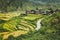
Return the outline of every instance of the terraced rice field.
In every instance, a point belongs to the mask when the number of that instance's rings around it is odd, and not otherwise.
[[[4,13],[0,13],[0,20],[6,20],[6,21],[11,19],[13,17],[19,16],[20,14],[20,12],[18,11],[16,12],[12,12]]]
[[[3,35],[3,39],[7,39],[11,34],[13,37],[21,36],[20,35],[29,33],[30,31],[34,31],[36,27],[37,20],[41,18],[42,16],[43,15],[30,14],[27,16],[21,16],[23,17],[20,16],[12,18],[8,21],[4,23],[3,22],[3,27],[2,25],[3,29],[8,30],[7,32],[0,32],[0,35]]]

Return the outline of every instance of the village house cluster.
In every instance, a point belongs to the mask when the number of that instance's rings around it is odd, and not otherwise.
[[[60,11],[60,9],[55,9],[55,10],[51,8],[49,8],[46,10],[45,10],[41,8],[42,9],[37,8],[34,10],[26,10],[25,12],[26,16],[28,14],[53,14]]]

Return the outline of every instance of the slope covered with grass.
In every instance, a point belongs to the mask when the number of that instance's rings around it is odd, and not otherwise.
[[[13,40],[60,40],[60,31],[59,33],[60,29],[60,13],[55,13],[57,14],[50,15],[46,15],[42,16],[45,18],[42,20],[42,26],[40,30],[38,31],[30,32],[27,34],[19,36],[15,38],[12,36],[9,37],[8,40],[10,39]]]
[[[9,35],[9,37],[6,40],[59,40],[60,39],[60,32],[59,31],[60,31],[60,12],[57,13],[52,15],[41,15],[41,14],[40,15],[36,15],[36,14],[30,14],[26,16],[21,15],[17,17],[12,18],[9,21],[6,21],[0,24],[0,29],[1,29],[0,32],[9,32],[9,34],[11,34],[11,35]],[[36,31],[33,30],[36,28],[36,23],[38,19],[43,18],[43,20],[42,20],[42,26],[40,30]],[[20,34],[21,32],[26,31],[24,33],[26,33],[26,34],[23,34],[19,36],[19,35],[18,36],[17,35],[14,35],[14,32],[16,34],[16,32]],[[3,31],[1,31],[2,29]],[[16,38],[15,36],[17,36]],[[2,36],[1,38],[3,38]],[[20,30],[18,31],[18,30]],[[26,33],[26,32],[28,32]],[[27,34],[27,33],[29,33]],[[3,29],[4,29],[4,30]],[[12,34],[11,33],[12,33]]]
[[[20,15],[21,16],[13,17],[10,20],[2,22],[3,20],[1,21],[2,23],[0,24],[0,36],[2,34],[4,35],[3,38],[7,37],[9,35],[10,36],[10,35],[13,35],[13,36],[16,35],[14,34],[16,32],[16,33],[19,33],[20,32],[20,33],[24,31],[26,31],[26,32],[24,32],[25,33],[27,32],[28,34],[30,31],[34,31],[36,27],[37,20],[40,19],[42,17],[42,15],[36,15],[36,14],[28,14],[27,16]],[[19,36],[19,35],[17,34]],[[22,33],[23,34],[23,33]]]
[[[60,31],[59,33],[60,29],[60,13],[57,13],[49,16],[45,16],[43,20],[42,21],[42,26],[40,30],[35,32],[33,32],[27,35],[25,35],[21,37],[21,36],[16,38],[16,39],[17,40],[17,39],[20,40],[19,38],[21,38],[21,40],[55,40],[60,40]]]

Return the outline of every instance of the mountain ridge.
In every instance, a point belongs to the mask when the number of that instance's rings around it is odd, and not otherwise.
[[[30,0],[31,2],[43,4],[48,4],[49,2],[49,4],[53,3],[56,4],[60,4],[60,0]]]

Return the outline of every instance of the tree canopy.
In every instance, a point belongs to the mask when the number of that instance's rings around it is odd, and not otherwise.
[[[18,7],[21,7],[22,8],[23,4],[29,0],[6,0],[6,1],[5,0],[0,0],[0,11],[7,12],[8,9],[10,10],[11,9],[11,10],[16,10]],[[13,7],[14,9],[12,9]],[[9,9],[9,8],[11,8]]]

